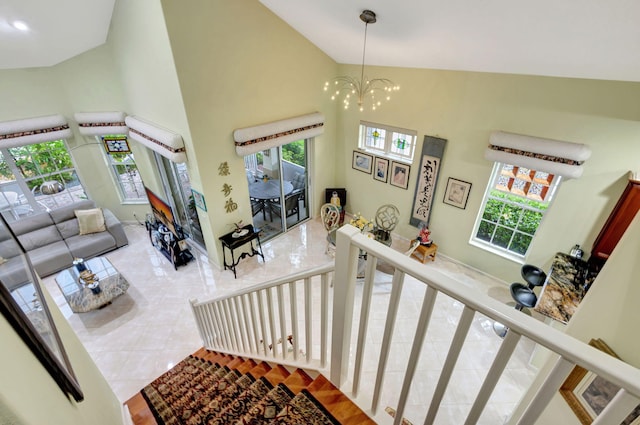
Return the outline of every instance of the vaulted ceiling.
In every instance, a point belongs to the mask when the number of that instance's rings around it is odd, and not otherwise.
[[[538,0],[534,2],[515,2],[511,0],[440,0],[370,0],[366,1],[322,0],[261,0],[259,1],[339,63],[360,64],[362,59],[365,24],[358,18],[362,10],[371,9],[377,14],[378,22],[368,26],[366,64],[373,65],[492,72],[631,81],[640,81],[640,25],[636,22],[640,14],[640,2],[633,0]],[[72,0],[56,1],[34,0],[3,0],[0,4],[0,69],[50,66],[105,43],[115,0]],[[16,21],[22,21],[30,28],[23,32],[12,25]]]

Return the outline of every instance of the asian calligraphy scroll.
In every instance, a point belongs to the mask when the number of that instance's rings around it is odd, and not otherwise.
[[[410,224],[417,227],[423,223],[428,226],[441,163],[444,152],[446,141],[445,139],[429,136],[425,136],[423,144],[421,162],[418,172],[416,188],[410,220]]]

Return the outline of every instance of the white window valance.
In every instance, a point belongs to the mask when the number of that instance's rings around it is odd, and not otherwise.
[[[243,156],[289,143],[298,140],[314,137],[323,133],[324,129],[324,116],[319,112],[245,128],[237,129],[233,132],[237,155]]]
[[[72,133],[65,117],[61,115],[48,115],[50,116],[37,117],[11,121],[0,122],[0,148],[10,148],[32,144],[62,139],[66,139],[72,137]]]
[[[183,138],[177,134],[158,126],[155,124],[137,117],[127,116],[125,119],[126,124],[129,128],[128,134],[130,138],[157,152],[161,155],[176,163],[182,163],[187,161]]]
[[[126,114],[123,112],[80,112],[73,114],[79,126],[79,131],[82,135],[93,136],[121,134],[127,134],[128,130],[125,121]]]
[[[495,162],[499,162],[546,172],[569,178],[578,178],[582,175],[583,169],[582,165],[591,155],[591,149],[584,144],[562,141],[499,131],[491,133],[489,146],[485,151],[485,159]]]

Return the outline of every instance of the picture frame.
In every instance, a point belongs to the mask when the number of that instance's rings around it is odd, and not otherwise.
[[[193,189],[191,189],[195,205],[202,210],[206,212],[207,210],[205,199],[203,195],[199,192]]]
[[[448,179],[443,201],[446,204],[462,209],[466,209],[466,207],[472,183],[449,177]]]
[[[590,425],[598,415],[613,398],[620,388],[616,385],[579,366],[576,366],[559,389],[561,395],[583,425]],[[591,339],[588,344],[616,358],[619,358],[613,350],[601,339]],[[640,405],[638,405],[626,419],[620,425],[640,425]]]
[[[373,179],[386,183],[388,179],[389,163],[389,159],[379,157],[375,157],[374,166]]]
[[[373,166],[373,156],[359,151],[354,150],[352,160],[352,168],[367,174],[371,174]]]
[[[391,163],[389,179],[389,183],[393,186],[399,187],[404,189],[408,189],[410,170],[411,166],[407,164],[399,162],[393,161]]]

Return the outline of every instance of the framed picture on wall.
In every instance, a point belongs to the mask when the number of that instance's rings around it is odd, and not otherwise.
[[[193,189],[191,189],[194,202],[195,205],[199,208],[204,211],[208,211],[207,210],[205,199],[203,195],[199,192]]]
[[[450,177],[448,180],[443,201],[445,203],[465,210],[469,195],[472,184],[467,182]]]
[[[353,151],[352,166],[354,169],[370,174],[372,173],[373,160],[373,156],[368,154],[363,153],[359,151]]]
[[[406,189],[408,188],[410,169],[410,165],[394,161],[391,162],[390,180],[390,184],[394,186],[399,187]]]
[[[375,157],[374,166],[373,171],[374,169],[373,178],[376,180],[386,183],[388,179],[389,160],[384,158],[379,157]]]
[[[616,385],[597,375],[579,366],[575,366],[559,390],[560,393],[580,421],[584,425],[591,424],[594,420],[604,409],[609,404],[620,388]],[[618,358],[615,352],[601,339],[592,339],[588,344],[614,357]],[[636,425],[640,424],[640,404],[631,413],[620,425]]]

